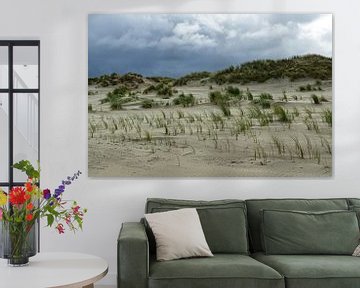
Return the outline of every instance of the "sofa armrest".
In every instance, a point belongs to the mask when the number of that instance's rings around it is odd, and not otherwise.
[[[148,285],[149,263],[149,247],[148,240],[144,225],[140,223],[123,223],[119,235],[117,245],[117,251],[118,253],[117,258],[118,288],[146,288]]]

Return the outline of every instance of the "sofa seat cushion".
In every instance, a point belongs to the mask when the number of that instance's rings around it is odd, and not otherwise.
[[[285,277],[286,288],[317,288],[321,287],[332,288],[356,288],[360,287],[360,258],[351,256],[325,255],[266,255],[263,253],[256,253],[251,256],[257,260],[273,268]]]
[[[161,288],[165,287],[178,288],[210,288],[214,287],[231,288],[239,287],[254,288],[285,288],[284,278],[278,272],[246,255],[226,254],[215,254],[212,258],[199,258],[185,259],[162,262],[158,262],[153,259],[150,263],[149,288]]]

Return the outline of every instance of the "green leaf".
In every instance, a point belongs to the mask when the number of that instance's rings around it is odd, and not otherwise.
[[[47,217],[47,222],[48,226],[50,226],[51,227],[54,221],[54,216],[50,214],[48,214]]]
[[[48,212],[55,216],[56,217],[57,217],[61,214],[60,213],[56,211],[53,207],[49,206],[47,208]]]
[[[83,221],[79,216],[75,216],[74,218],[76,222],[77,222],[80,229],[82,230],[82,227]]]
[[[40,177],[40,168],[36,169],[33,166],[28,160],[22,160],[18,162],[14,164],[13,163],[13,167],[25,173],[30,178],[38,180]]]

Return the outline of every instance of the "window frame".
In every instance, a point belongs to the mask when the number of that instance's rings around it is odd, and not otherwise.
[[[9,138],[8,147],[8,181],[0,182],[0,187],[7,187],[9,191],[15,186],[21,186],[25,184],[25,182],[18,182],[14,181],[14,169],[12,166],[14,163],[14,106],[14,94],[19,93],[36,93],[38,96],[38,128],[38,161],[40,161],[40,40],[0,40],[0,47],[8,47],[8,88],[0,88],[0,93],[7,94],[8,100],[8,134]],[[19,46],[38,47],[38,87],[34,88],[24,89],[14,88],[14,68],[13,53],[14,47],[20,47]],[[0,165],[4,165],[1,162]]]
[[[37,115],[38,119],[38,153],[37,158],[40,163],[40,40],[0,40],[0,47],[8,47],[8,88],[0,88],[0,93],[7,94],[8,102],[8,134],[9,138],[8,145],[8,175],[7,182],[0,182],[0,187],[7,187],[9,192],[13,186],[23,186],[26,182],[14,182],[14,169],[12,166],[14,163],[14,135],[13,131],[14,125],[14,94],[19,93],[37,93],[38,97],[38,111]],[[14,48],[20,46],[38,47],[38,85],[37,89],[14,89],[14,77],[13,52]],[[40,229],[37,229],[37,249],[40,253]],[[39,226],[40,219],[37,220]]]

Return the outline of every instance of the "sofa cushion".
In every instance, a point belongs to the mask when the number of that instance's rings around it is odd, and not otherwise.
[[[233,288],[237,287],[256,288],[284,288],[284,279],[277,271],[245,255],[225,254],[216,254],[212,257],[207,259],[201,258],[186,259],[162,262],[158,262],[154,260],[150,262],[149,284],[149,288],[204,288]]]
[[[358,206],[351,205],[349,208],[350,211],[354,211],[356,213],[358,221],[359,229],[360,227],[360,205]]]
[[[350,212],[351,211],[355,211],[357,215],[358,219],[359,229],[360,227],[360,199],[358,198],[348,198],[347,200]]]
[[[204,234],[210,249],[213,253],[231,253],[248,254],[247,220],[247,216],[245,202],[241,200],[228,200],[206,201],[178,200],[166,199],[147,199],[146,213],[150,213],[163,212],[176,209],[185,208],[197,208]],[[150,240],[153,237],[148,230]]]
[[[360,206],[360,198],[349,198],[347,199],[348,203],[348,206]]]
[[[145,214],[145,217],[155,236],[157,246],[156,255],[158,261],[172,260],[181,258],[198,257],[213,256],[213,255],[209,248],[205,238],[197,211],[195,208],[187,208],[159,213]]]
[[[359,236],[360,236],[357,217],[355,212],[346,210],[338,211],[311,212],[276,210],[262,210],[262,232],[264,248],[266,254],[305,254],[352,255],[359,242]]]
[[[307,211],[317,211],[340,210],[348,210],[347,199],[255,199],[253,200],[246,200],[246,204],[247,208],[250,239],[251,247],[254,252],[258,251],[262,251],[261,238],[261,228],[260,230],[261,216],[260,211],[266,209],[292,210]]]
[[[262,253],[256,253],[251,256],[257,260],[273,268],[285,277],[286,288],[317,288],[321,287],[332,288],[356,288],[360,287],[360,258],[351,256],[329,255],[266,255]]]

